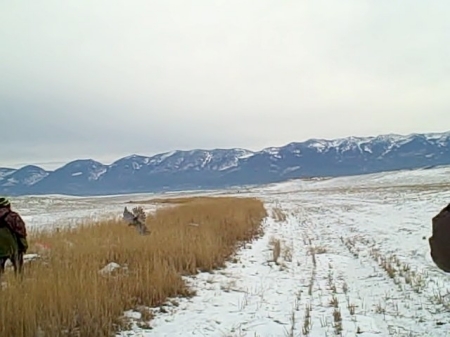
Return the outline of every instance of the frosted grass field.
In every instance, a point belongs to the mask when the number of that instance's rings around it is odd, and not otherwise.
[[[450,326],[450,276],[439,271],[431,261],[427,239],[431,234],[431,218],[450,202],[450,167],[426,170],[407,171],[308,181],[299,180],[253,188],[237,195],[248,195],[260,197],[265,201],[270,214],[275,210],[282,210],[286,218],[268,217],[264,223],[265,235],[238,253],[234,262],[214,273],[203,273],[185,279],[197,292],[197,296],[189,299],[176,299],[173,303],[154,310],[156,317],[150,322],[151,330],[133,329],[117,336],[386,336],[449,336]],[[94,198],[32,197],[13,199],[14,205],[24,216],[31,228],[39,228],[72,224],[86,217],[120,216],[127,201],[137,199],[149,199],[149,195]],[[280,258],[273,262],[273,245],[278,239],[281,244]],[[146,209],[152,210],[155,206],[145,205]],[[131,316],[140,315],[130,311]]]

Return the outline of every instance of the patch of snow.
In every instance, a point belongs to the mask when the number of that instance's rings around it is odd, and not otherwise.
[[[372,153],[373,152],[369,146],[363,146],[363,148],[362,148],[365,152]]]
[[[222,166],[217,170],[222,171],[223,171],[237,166],[238,164],[238,160],[236,159],[235,161],[231,161]]]
[[[118,264],[114,262],[112,262],[108,264],[103,268],[99,271],[99,273],[104,274],[109,274],[116,270],[121,268],[122,267]]]
[[[321,141],[317,141],[308,145],[308,147],[313,148],[314,148],[320,153],[325,152],[328,148],[327,144],[325,142]]]
[[[295,171],[301,168],[300,166],[293,166],[295,167],[290,167],[285,169],[284,171],[283,169],[282,175],[286,174],[290,172]]]
[[[7,177],[7,176],[12,174],[17,170],[11,169],[0,169],[0,181],[3,178]]]
[[[160,161],[163,161],[168,158],[175,154],[178,151],[172,151],[164,153],[159,157]]]
[[[206,156],[202,163],[201,163],[200,167],[203,168],[208,164],[210,163],[213,158],[212,154],[209,151],[208,153],[207,151]]]
[[[261,152],[269,154],[270,155],[275,157],[279,157],[280,148],[276,147],[270,147],[265,149]]]
[[[255,155],[255,153],[253,152],[247,152],[249,153],[245,153],[239,156],[238,158],[241,159],[249,158]]]
[[[2,185],[4,186],[13,186],[19,183],[20,182],[16,179],[14,178],[10,178],[6,180],[8,181]]]
[[[428,133],[424,135],[425,139],[428,140],[434,140],[432,141],[441,140],[448,140],[450,137],[450,132],[445,132],[443,133]]]
[[[79,176],[83,174],[83,172],[74,172],[76,173],[72,173],[71,176]]]
[[[40,258],[39,254],[24,254],[23,256],[23,260],[24,264],[30,263],[31,262]],[[7,260],[5,264],[5,267],[12,267],[12,264],[10,260]]]
[[[103,167],[101,168],[91,172],[89,178],[89,180],[97,180],[104,174],[108,171],[107,167]]]
[[[256,153],[241,149],[238,149],[238,150],[235,157],[231,159],[227,162],[221,165],[217,170],[222,171],[230,169],[238,166],[239,165],[239,161],[243,159],[249,158],[255,155],[255,154]]]
[[[47,172],[41,172],[39,173],[35,173],[26,178],[23,182],[24,185],[30,186],[35,184],[43,179],[49,175],[49,173]]]

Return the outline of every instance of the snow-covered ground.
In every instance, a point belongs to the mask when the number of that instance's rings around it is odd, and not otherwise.
[[[229,264],[227,268],[213,273],[203,273],[185,279],[197,292],[197,296],[189,299],[176,299],[176,305],[169,304],[162,309],[155,310],[156,316],[150,323],[153,329],[124,332],[120,336],[245,336],[343,336],[450,336],[450,296],[445,296],[450,288],[450,276],[438,271],[429,257],[428,237],[431,233],[431,218],[450,202],[450,167],[426,170],[408,171],[309,181],[298,180],[254,188],[238,194],[256,196],[265,200],[270,215],[274,209],[282,209],[287,219],[267,218],[264,224],[265,235],[237,253],[237,262]],[[17,206],[37,228],[55,215],[59,222],[87,215],[101,216],[107,212],[120,213],[126,202],[133,196],[102,198],[25,198],[17,200]],[[281,241],[281,253],[277,263],[273,263],[273,244],[277,239]],[[39,217],[33,206],[42,204],[47,217]]]

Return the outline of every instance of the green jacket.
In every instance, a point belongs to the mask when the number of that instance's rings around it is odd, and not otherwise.
[[[18,252],[22,252],[25,253],[28,248],[27,238],[26,240],[27,234],[25,224],[22,218],[17,213],[12,211],[9,207],[0,207],[0,257],[5,257]]]
[[[5,227],[1,227],[0,230],[0,258],[9,256],[13,254],[18,252],[18,242],[15,236],[9,229]]]

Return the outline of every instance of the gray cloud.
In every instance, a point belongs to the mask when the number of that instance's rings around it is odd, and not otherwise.
[[[135,153],[150,154],[178,149],[227,147],[243,147],[254,149],[317,137],[328,138],[396,132],[403,133],[448,130],[448,107],[450,46],[448,42],[450,3],[441,0],[430,3],[414,0],[401,4],[375,1],[253,2],[231,1],[136,1],[132,3],[82,0],[71,3],[49,0],[44,2],[0,3],[0,119],[9,123],[1,130],[5,145],[0,147],[0,166],[88,158],[109,161],[120,156]]]

